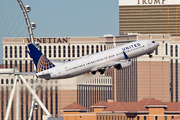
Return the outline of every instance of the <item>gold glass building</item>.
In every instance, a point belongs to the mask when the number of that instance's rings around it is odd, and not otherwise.
[[[132,33],[151,34],[170,34],[173,36],[180,36],[180,1],[178,0],[129,0],[123,1],[125,0],[119,0],[119,34],[123,34],[127,32]]]

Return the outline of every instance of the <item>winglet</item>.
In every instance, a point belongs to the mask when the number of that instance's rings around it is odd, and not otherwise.
[[[123,52],[125,59],[129,59],[129,58],[125,52],[123,50]]]
[[[49,69],[53,67],[55,67],[55,65],[41,53],[33,44],[28,44],[29,51],[28,52],[30,56],[33,60],[35,64],[36,68],[36,71],[39,72]]]

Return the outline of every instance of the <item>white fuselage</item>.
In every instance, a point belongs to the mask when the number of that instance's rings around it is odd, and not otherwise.
[[[125,52],[128,57],[128,59],[134,58],[145,54],[151,54],[159,45],[158,43],[151,40],[138,40],[140,41],[131,42],[114,48],[103,51],[90,55],[84,56],[75,60],[60,64],[50,69],[37,73],[36,75],[41,78],[50,79],[55,79],[68,78],[72,77],[85,73],[90,72],[97,71],[103,68],[104,69],[115,66],[116,65],[126,60],[124,55],[123,52]]]

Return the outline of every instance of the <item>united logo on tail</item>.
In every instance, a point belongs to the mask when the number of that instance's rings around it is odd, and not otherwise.
[[[53,67],[55,67],[55,65],[51,62],[43,55],[42,55],[39,60],[38,65],[37,73],[38,72],[39,72],[49,69]]]
[[[36,72],[40,72],[51,68],[55,67],[55,65],[41,53],[33,44],[28,44],[29,51],[28,52],[30,56],[33,60],[35,64],[36,68]]]

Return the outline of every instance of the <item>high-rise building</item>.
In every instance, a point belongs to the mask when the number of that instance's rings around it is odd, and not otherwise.
[[[180,1],[178,0],[119,0],[119,34],[123,34],[127,32],[132,33],[151,34],[170,34],[173,36],[180,36],[180,28],[179,30],[180,24]]]

